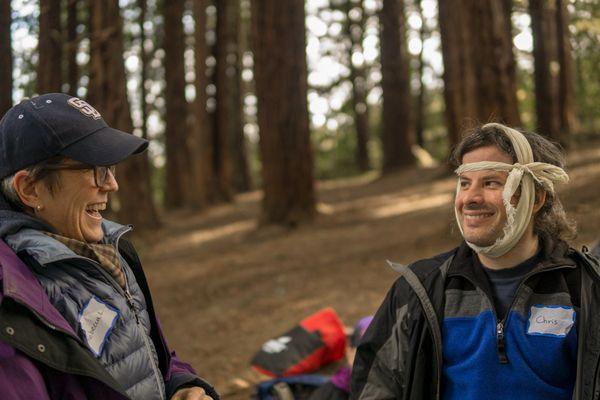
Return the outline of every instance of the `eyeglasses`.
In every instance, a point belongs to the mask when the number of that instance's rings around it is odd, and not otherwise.
[[[94,170],[94,180],[97,187],[103,187],[107,183],[109,171],[112,175],[114,179],[116,171],[116,165],[106,166],[94,166],[86,164],[59,164],[55,165],[48,165],[43,168],[49,170]]]

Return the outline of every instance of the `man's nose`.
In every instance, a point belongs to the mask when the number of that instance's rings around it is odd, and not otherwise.
[[[484,202],[483,190],[479,187],[475,185],[471,185],[470,187],[463,192],[463,196],[464,204],[468,205],[469,204],[480,204]]]

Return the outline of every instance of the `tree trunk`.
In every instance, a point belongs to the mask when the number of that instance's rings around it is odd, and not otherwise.
[[[252,0],[253,42],[255,60],[255,78],[258,103],[258,121],[260,132],[260,149],[264,190],[263,205],[263,221],[293,226],[303,221],[311,219],[315,213],[315,198],[313,176],[313,160],[310,141],[307,99],[307,70],[305,48],[305,19],[304,0],[291,0],[284,2],[277,0]]]
[[[78,40],[77,28],[78,22],[77,11],[78,0],[67,0],[67,19],[66,34],[67,42],[65,47],[67,68],[66,73],[66,82],[68,85],[68,93],[75,96],[77,95],[77,91],[79,78],[79,71],[76,59],[78,50],[79,38]]]
[[[569,27],[569,14],[567,8],[567,1],[561,0],[556,0],[557,6],[557,24],[559,43],[558,55],[560,67],[559,104],[561,119],[560,129],[562,137],[566,137],[572,133],[577,132],[579,123],[578,124],[575,108],[575,71],[573,51],[570,40]]]
[[[439,21],[444,68],[443,78],[444,82],[445,115],[450,147],[454,147],[459,141],[465,125],[469,119],[477,120],[477,88],[476,67],[471,49],[473,39],[470,37],[469,22],[469,13],[467,9],[467,1],[462,0],[459,7],[456,3],[450,5],[447,1],[439,0]]]
[[[166,145],[166,182],[165,205],[169,208],[182,207],[188,205],[191,191],[197,189],[191,187],[189,177],[190,171],[187,120],[187,103],[185,99],[184,50],[184,38],[182,21],[184,5],[184,0],[171,0],[164,3],[164,20],[165,38],[164,42],[165,56],[165,92],[166,114],[165,119],[166,125],[165,129]]]
[[[529,7],[534,44],[533,50],[535,70],[534,72],[537,122],[539,132],[561,142],[560,128],[559,80],[560,68],[558,53],[559,45],[558,30],[556,25],[557,17],[556,2],[544,0],[529,0]]]
[[[2,1],[0,4],[0,54],[2,54],[0,65],[0,119],[4,115],[6,111],[12,107],[12,68],[13,58],[11,44],[11,5],[10,1]]]
[[[426,88],[423,79],[425,65],[424,58],[424,44],[426,32],[426,28],[422,6],[422,0],[417,0],[416,4],[421,22],[421,26],[419,30],[419,36],[421,43],[421,48],[418,57],[418,77],[419,87],[416,102],[415,135],[417,144],[422,148],[424,147],[424,136],[425,114],[425,98]]]
[[[206,61],[208,50],[205,36],[207,23],[206,16],[207,0],[194,0],[193,11],[195,23],[194,42],[195,70],[195,85],[196,97],[194,103],[189,106],[194,110],[189,114],[192,126],[191,130],[190,145],[196,155],[190,158],[191,177],[192,185],[195,189],[192,194],[192,201],[200,208],[218,199],[218,193],[216,179],[213,133],[211,119],[207,110],[207,97],[206,90],[208,83],[206,72]]]
[[[487,1],[469,0],[445,1],[439,0],[439,19],[444,67],[444,95],[446,106],[446,120],[451,147],[456,145],[464,128],[474,122],[500,121],[515,126],[521,125],[516,96],[516,70],[513,52],[509,10],[509,3],[505,0],[491,0]]]
[[[245,191],[249,189],[249,178],[246,157],[245,141],[243,133],[241,87],[241,68],[239,42],[240,6],[239,0],[232,0],[228,1],[217,1],[217,43],[216,50],[217,68],[216,72],[217,102],[217,141],[216,145],[218,163],[217,173],[219,190],[223,200],[231,200],[234,191]]]
[[[472,0],[474,8],[470,19],[476,23],[468,25],[475,29],[471,33],[472,37],[477,39],[472,47],[477,67],[477,74],[478,92],[477,103],[479,107],[478,118],[484,121],[492,119],[497,119],[513,126],[519,126],[521,123],[516,94],[517,85],[516,80],[516,71],[510,23],[510,17],[507,13],[506,7],[501,0],[479,1]]]
[[[576,127],[576,118],[574,108],[574,68],[568,28],[568,14],[565,0],[530,0],[529,4],[534,42],[534,51],[536,107],[539,128],[542,133],[560,142],[566,147],[569,135]]]
[[[138,5],[140,12],[139,18],[140,38],[140,91],[141,125],[142,138],[148,139],[147,119],[148,121],[148,107],[146,99],[147,96],[146,83],[148,76],[148,54],[145,48],[146,36],[144,25],[146,21],[147,9],[147,0],[138,0]]]
[[[370,161],[368,152],[369,130],[368,120],[369,118],[369,112],[367,100],[367,82],[366,69],[365,65],[355,66],[352,60],[352,56],[355,51],[363,55],[362,43],[364,38],[365,20],[365,10],[363,6],[363,1],[359,0],[354,6],[352,0],[347,0],[345,5],[346,7],[346,34],[351,42],[347,52],[348,64],[350,71],[350,81],[352,85],[352,94],[351,99],[354,116],[354,121],[356,133],[356,162],[360,171],[367,171],[370,167]],[[351,10],[357,7],[360,11],[360,18],[354,22],[351,17]]]
[[[383,173],[414,164],[415,160],[411,150],[413,132],[411,116],[412,102],[410,83],[409,60],[406,43],[406,24],[404,14],[404,0],[383,0],[383,6],[380,12],[380,30],[382,81],[383,100],[382,121]]]
[[[88,7],[90,11],[90,79],[88,98],[91,104],[99,110],[108,124],[117,129],[127,132],[133,132],[133,127],[127,95],[125,67],[123,61],[123,35],[122,30],[123,24],[119,10],[119,0],[106,0],[102,1],[88,0]],[[146,154],[142,154],[130,158],[118,166],[118,175],[120,189],[118,193],[119,207],[117,213],[120,221],[135,224],[138,228],[146,229],[158,226],[158,219],[153,200],[153,194],[150,183],[150,174],[149,161]]]
[[[37,84],[36,89],[39,94],[54,92],[62,92],[62,78],[62,56],[61,45],[60,0],[40,0],[39,29],[39,34],[38,47],[39,57],[37,71]]]

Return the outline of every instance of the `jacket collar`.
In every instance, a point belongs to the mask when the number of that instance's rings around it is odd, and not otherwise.
[[[450,266],[448,273],[448,277],[455,276],[463,276],[468,278],[474,282],[487,282],[487,278],[482,270],[476,253],[463,241],[458,249],[455,257]],[[559,266],[572,267],[576,265],[575,261],[569,257],[569,246],[564,241],[554,240],[548,236],[540,235],[540,243],[542,255],[541,260],[538,265],[537,264],[533,271],[539,271]]]
[[[45,265],[62,260],[82,257],[74,253],[69,247],[57,240],[45,234],[39,229],[25,227],[15,233],[4,236],[5,242],[12,248],[15,253],[19,253],[24,251],[35,259],[41,265]],[[112,244],[116,247],[119,239],[121,235],[131,230],[132,226],[124,226],[105,219],[102,223],[102,228],[104,232],[104,237],[101,243]]]

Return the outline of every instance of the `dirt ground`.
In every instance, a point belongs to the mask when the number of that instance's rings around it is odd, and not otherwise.
[[[351,325],[360,317],[374,313],[396,275],[386,264],[387,259],[405,263],[452,248],[459,242],[451,205],[456,180],[443,168],[407,171],[382,178],[373,173],[354,178],[324,182],[318,185],[319,215],[314,223],[292,230],[275,227],[257,227],[257,220],[260,210],[260,192],[239,195],[233,204],[218,206],[200,214],[176,213],[165,215],[165,227],[140,239],[138,243],[158,311],[171,346],[203,376],[215,385],[225,399],[249,398],[254,383],[265,378],[250,370],[248,362],[264,341],[288,330],[304,317],[326,306],[332,306],[347,324]],[[600,144],[574,152],[568,163],[572,183],[559,191],[567,211],[578,223],[580,234],[575,245],[592,244],[600,235]]]

